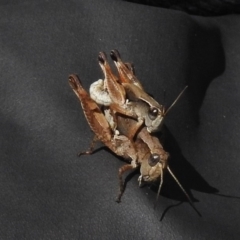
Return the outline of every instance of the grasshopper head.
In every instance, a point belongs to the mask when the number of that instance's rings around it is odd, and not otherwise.
[[[164,111],[165,111],[163,106],[160,107],[162,108],[150,107],[148,110],[148,111],[145,116],[145,124],[149,133],[151,133],[156,132],[160,130],[162,126],[164,118]]]
[[[163,171],[167,166],[167,160],[165,156],[160,156],[159,154],[153,153],[155,154],[151,154],[147,161],[143,161],[141,165],[140,170],[141,175],[139,180],[141,180],[145,182],[151,182],[156,181],[160,177],[163,172]],[[168,158],[168,153],[167,156]]]
[[[159,197],[163,182],[163,170],[167,169],[167,170],[172,177],[180,188],[187,198],[191,206],[192,206],[199,216],[202,216],[196,208],[193,202],[188,194],[176,177],[173,173],[168,165],[168,157],[169,157],[168,153],[165,154],[161,156],[161,155],[154,153],[155,154],[151,154],[147,161],[143,161],[141,165],[140,170],[141,175],[138,179],[139,183],[139,186],[141,186],[143,181],[144,182],[148,182],[146,183],[152,182],[160,178],[160,181],[157,194],[156,202],[154,206],[156,208],[156,204]]]

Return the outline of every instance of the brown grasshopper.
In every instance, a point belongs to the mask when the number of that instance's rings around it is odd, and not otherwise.
[[[170,173],[188,199],[193,208],[197,211],[191,199],[175,176],[172,172],[168,165],[169,154],[165,151],[157,138],[149,134],[146,127],[144,125],[137,134],[135,140],[131,141],[128,136],[131,128],[136,124],[136,120],[122,116],[117,116],[117,124],[120,134],[118,135],[115,133],[109,124],[107,117],[103,114],[97,103],[92,99],[82,86],[82,85],[77,75],[69,75],[69,84],[79,99],[81,103],[84,113],[90,127],[96,136],[95,138],[103,142],[109,149],[129,162],[128,164],[124,165],[120,168],[118,173],[120,189],[117,200],[119,203],[124,190],[124,183],[122,177],[124,172],[140,167],[139,185],[142,181],[149,182],[154,181],[161,178],[157,196],[159,196],[162,184],[163,184],[163,173],[166,169]],[[91,154],[93,150],[93,146],[91,146],[90,150],[82,153],[83,154]]]
[[[158,102],[146,93],[143,88],[139,81],[136,77],[134,73],[132,65],[122,62],[119,52],[116,50],[111,50],[111,56],[118,70],[119,78],[116,77],[112,72],[107,60],[106,53],[100,52],[98,57],[100,66],[102,68],[104,75],[104,80],[101,79],[91,84],[90,89],[90,95],[92,99],[96,102],[101,105],[106,106],[116,113],[119,113],[138,120],[137,121],[136,125],[131,129],[132,135],[130,139],[134,137],[136,132],[144,123],[150,133],[158,131],[161,127],[163,123],[165,117],[169,111],[175,104],[181,96],[187,87],[186,86],[169,108],[166,111],[164,106],[159,104]]]

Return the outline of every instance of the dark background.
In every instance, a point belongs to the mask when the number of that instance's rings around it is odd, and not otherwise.
[[[121,1],[79,1],[39,1],[25,0],[20,3],[16,1],[0,1],[0,76],[1,80],[0,95],[0,179],[1,188],[0,199],[0,239],[238,239],[240,232],[239,226],[240,214],[240,144],[239,112],[240,96],[240,18],[237,14],[218,17],[196,17],[176,10],[159,8]],[[196,206],[203,216],[198,217],[172,179],[166,175],[162,194],[159,199],[157,209],[153,209],[156,194],[153,187],[138,188],[137,174],[128,182],[126,191],[119,205],[114,201],[118,190],[117,172],[123,162],[106,150],[102,150],[91,156],[77,157],[78,152],[87,148],[93,136],[85,119],[78,101],[68,84],[68,74],[79,73],[86,90],[93,81],[103,77],[97,62],[98,51],[109,51],[116,47],[121,53],[123,59],[134,63],[137,75],[146,89],[150,93],[160,102],[169,106],[186,84],[190,87],[166,119],[165,135],[165,147],[171,154],[170,166],[188,192],[197,200]]]
[[[137,3],[146,5],[151,6],[173,9],[189,13],[189,14],[203,16],[217,16],[229,14],[240,13],[240,1],[238,0],[125,0],[125,1]]]

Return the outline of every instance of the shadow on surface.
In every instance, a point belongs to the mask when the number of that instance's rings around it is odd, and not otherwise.
[[[221,36],[220,32],[217,28],[208,26],[208,27],[201,26],[195,22],[194,27],[190,32],[189,41],[189,57],[187,73],[187,80],[188,90],[187,92],[190,104],[190,110],[193,117],[196,123],[199,124],[199,111],[202,105],[205,95],[210,84],[213,80],[224,72],[225,68],[225,56],[221,40]]]
[[[195,190],[201,192],[212,194],[217,194],[218,190],[210,185],[196,170],[185,158],[182,153],[178,143],[166,126],[164,124],[163,129],[164,134],[157,134],[159,139],[164,138],[162,142],[165,150],[170,153],[169,166],[171,170],[193,202],[199,202],[194,197],[191,190]],[[170,174],[165,170],[163,180],[164,182],[161,191],[162,196],[181,202],[176,204],[172,204],[166,208],[162,214],[160,221],[162,221],[164,217],[170,209],[174,207],[178,207],[182,202],[189,202],[186,196],[182,190]],[[159,181],[154,183],[150,187],[151,190],[157,193],[159,185]],[[201,213],[196,209],[198,208],[193,207],[197,214],[201,217]]]
[[[193,196],[190,190],[191,189],[201,192],[208,193],[217,193],[218,191],[217,189],[209,185],[209,184],[184,157],[178,144],[176,140],[166,126],[164,126],[164,149],[170,153],[169,166],[172,171],[182,185],[186,191],[194,201],[197,201]],[[162,189],[161,195],[175,200],[182,201],[187,201],[186,197],[182,191],[169,173],[165,171],[164,179],[164,183]],[[158,183],[151,185],[151,190],[157,191],[158,187]]]

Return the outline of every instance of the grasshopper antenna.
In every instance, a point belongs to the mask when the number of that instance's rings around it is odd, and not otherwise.
[[[166,111],[164,114],[165,117],[167,114],[177,102],[188,87],[189,86],[185,86],[185,87],[180,93],[171,105]]]
[[[201,214],[200,213],[196,208],[193,202],[190,197],[187,193],[186,191],[180,183],[169,167],[168,165],[167,168],[168,171],[171,175],[180,188],[183,192],[187,198],[190,204],[200,217],[201,217]]]
[[[164,92],[163,95],[164,93],[163,100],[163,102],[165,106],[166,100],[166,90],[164,88]]]
[[[154,210],[156,208],[157,202],[159,198],[160,193],[163,183],[163,172],[161,168],[161,177],[159,186],[157,194],[157,196],[154,206]]]

